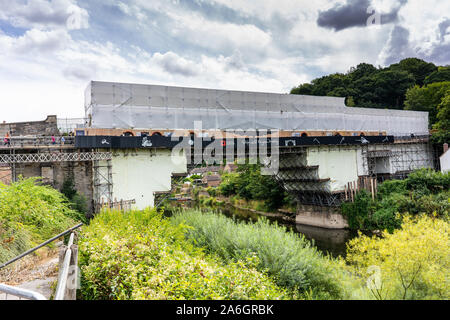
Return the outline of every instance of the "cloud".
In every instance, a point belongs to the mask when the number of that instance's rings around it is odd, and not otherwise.
[[[398,20],[398,12],[403,5],[408,1],[404,0],[399,1],[398,5],[388,12],[386,13],[382,13],[372,6],[371,0],[347,0],[345,4],[338,4],[327,10],[319,12],[317,23],[319,26],[339,31],[347,28],[356,27],[362,27],[367,26],[368,20],[372,15],[377,14],[379,15],[379,23],[382,24],[392,23]]]
[[[2,88],[2,103],[12,111],[5,120],[38,120],[53,112],[63,116],[79,116],[83,111],[83,92],[89,80],[126,82],[286,93],[293,87],[317,77],[336,72],[344,72],[361,62],[384,65],[412,55],[439,64],[448,64],[450,48],[449,20],[450,1],[428,0],[425,7],[422,0],[402,0],[398,2],[387,0],[346,0],[332,1],[264,0],[254,1],[232,0],[129,0],[125,1],[105,0],[78,1],[74,0],[0,0],[0,84]],[[381,26],[361,28],[371,14],[366,12],[369,5],[381,14]],[[32,93],[31,97],[20,93],[24,91]],[[23,119],[24,109],[29,113]]]
[[[414,55],[410,47],[410,43],[409,39],[410,33],[407,29],[401,26],[395,26],[392,30],[388,41],[386,45],[381,54],[383,61],[383,65],[389,65],[395,63],[404,58],[409,57]]]
[[[58,50],[64,48],[70,39],[70,37],[67,32],[63,30],[47,31],[43,31],[36,29],[32,29],[27,31],[23,36],[17,38],[10,41],[11,47],[13,52],[17,54],[30,54],[30,53],[39,55],[44,54]]]
[[[57,28],[80,29],[88,27],[88,23],[89,15],[87,11],[77,5],[75,0],[34,0],[22,1],[0,0],[0,20],[7,21],[15,27],[47,29],[52,28]]]
[[[168,52],[164,54],[159,53],[155,53],[152,58],[152,61],[163,68],[166,71],[170,73],[177,74],[188,77],[194,76],[198,74],[198,71],[194,63],[183,58],[172,52]]]

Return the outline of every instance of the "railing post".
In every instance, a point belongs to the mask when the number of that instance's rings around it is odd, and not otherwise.
[[[70,248],[72,252],[70,261],[69,266],[68,283],[65,300],[76,300],[76,292],[78,288],[78,246],[73,244]]]

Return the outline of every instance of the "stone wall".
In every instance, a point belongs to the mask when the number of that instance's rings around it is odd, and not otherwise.
[[[298,205],[297,210],[296,219],[296,223],[304,225],[319,227],[330,229],[341,229],[348,228],[348,224],[345,218],[340,212],[338,208],[317,206],[309,205]]]
[[[8,165],[0,165],[0,183],[6,184],[10,184],[11,182],[11,167]]]
[[[0,137],[5,137],[8,132],[10,136],[20,136],[33,135],[44,136],[59,135],[59,131],[57,125],[57,117],[54,115],[50,115],[43,121],[22,122],[10,123],[0,123]]]
[[[61,190],[64,182],[68,177],[72,175],[74,179],[75,188],[79,194],[83,195],[86,199],[89,213],[92,213],[93,185],[93,181],[92,162],[85,161],[87,162],[68,162],[46,163],[16,164],[16,178],[21,174],[24,178],[37,177],[43,177],[43,182],[53,186],[56,190]]]

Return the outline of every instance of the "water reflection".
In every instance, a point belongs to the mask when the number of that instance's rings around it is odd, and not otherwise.
[[[270,221],[277,221],[277,223],[296,233],[304,235],[306,239],[311,240],[317,249],[325,254],[329,254],[334,257],[340,256],[345,257],[346,253],[346,243],[358,235],[356,231],[344,229],[329,229],[304,225],[288,223],[284,220],[278,217],[265,217]],[[254,212],[248,210],[236,208],[230,205],[224,205],[219,208],[204,207],[198,208],[207,211],[220,211],[221,213],[238,221],[256,221],[262,216]],[[195,207],[195,203],[190,203],[188,207]]]
[[[357,232],[346,229],[329,229],[304,225],[287,223],[280,218],[272,217],[265,217],[271,221],[275,221],[296,233],[302,234],[307,239],[313,242],[317,249],[326,254],[327,253],[334,257],[340,256],[345,257],[346,253],[346,243],[350,240],[357,236]],[[239,209],[228,205],[221,208],[221,212],[225,215],[241,221],[257,221],[261,216],[256,213],[247,210]]]

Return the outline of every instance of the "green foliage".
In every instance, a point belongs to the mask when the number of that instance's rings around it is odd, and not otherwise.
[[[324,96],[333,96],[346,97],[348,106],[379,108],[404,109],[405,95],[408,89],[415,85],[422,86],[425,78],[437,70],[435,65],[416,58],[408,58],[386,68],[377,68],[370,64],[363,63],[351,68],[346,74],[332,74],[312,80],[311,83],[306,83],[292,89],[290,94],[300,94]]]
[[[197,174],[194,174],[189,177],[184,178],[183,181],[184,182],[191,182],[191,184],[194,180],[198,179],[202,179],[202,176]]]
[[[424,83],[426,85],[437,82],[441,82],[450,81],[450,66],[446,66],[448,67],[440,67],[435,71],[430,74],[425,78]]]
[[[76,195],[77,191],[75,188],[74,180],[72,176],[68,176],[64,181],[61,189],[61,193],[65,195],[68,199],[71,199]]]
[[[70,204],[64,196],[56,190],[48,186],[38,185],[38,178],[31,178],[26,180],[20,179],[8,186],[0,184],[0,262],[4,262],[42,242],[75,225],[77,221],[82,220],[82,216],[70,207]]]
[[[292,89],[290,93],[321,96],[331,96],[346,97],[346,104],[351,107],[383,108],[425,111],[429,112],[430,128],[437,122],[435,129],[439,129],[433,140],[439,144],[449,140],[449,120],[448,101],[441,106],[441,102],[447,91],[450,83],[450,67],[440,67],[416,58],[408,58],[384,68],[377,68],[370,64],[362,63],[352,68],[345,74],[337,73],[317,78],[308,83],[302,84]],[[440,117],[439,110],[443,110]]]
[[[211,187],[207,187],[206,190],[208,194],[212,197],[216,197],[217,196],[217,192],[216,188]]]
[[[69,200],[71,204],[71,208],[77,211],[83,215],[80,215],[82,223],[87,223],[86,215],[88,211],[88,207],[86,198],[82,195],[79,194],[75,188],[75,184],[74,181],[73,176],[69,176],[64,180],[63,185],[61,189],[61,193]]]
[[[433,213],[441,217],[447,217],[450,209],[450,173],[443,173],[429,169],[421,169],[413,172],[404,180],[397,180],[385,181],[379,186],[377,197],[374,201],[369,194],[364,190],[356,194],[355,202],[347,202],[342,204],[341,208],[343,214],[347,217],[349,225],[352,229],[369,230],[387,230],[391,232],[395,229],[400,227],[401,219],[400,214],[406,213],[415,214],[425,213],[429,215]]]
[[[425,194],[436,193],[443,191],[448,191],[450,188],[450,172],[444,173],[430,169],[423,169],[417,170],[411,173],[406,180],[406,185],[409,190],[413,191],[417,191]]]
[[[408,191],[407,190],[406,180],[387,180],[382,183],[382,184],[378,186],[378,192],[377,196],[383,198],[388,196],[394,193],[404,194]]]
[[[433,83],[423,87],[415,86],[406,92],[405,108],[406,110],[425,111],[429,112],[429,116],[430,126],[436,123],[437,119],[438,110],[438,106],[441,104],[442,100],[450,89],[450,82],[445,82]]]
[[[88,227],[84,229],[79,242],[80,254],[80,265],[82,272],[82,298],[102,300],[111,299],[211,299],[284,299],[293,297],[287,291],[278,287],[265,275],[254,268],[258,261],[253,257],[235,263],[223,264],[214,255],[207,255],[183,238],[187,226],[171,224],[169,220],[162,218],[162,214],[153,209],[147,209],[142,211],[121,212],[105,211],[95,217]]]
[[[437,108],[438,113],[437,114],[437,121],[435,125],[434,124],[434,128],[442,132],[446,132],[448,135],[450,132],[450,90],[449,88],[444,96],[441,101]]]
[[[397,69],[405,71],[413,75],[416,84],[420,86],[424,85],[424,80],[429,77],[439,69],[432,63],[428,63],[420,59],[416,58],[407,58],[402,60],[398,63],[390,66],[391,69]]]
[[[352,294],[347,290],[346,283],[350,281],[337,261],[318,252],[304,237],[287,230],[283,227],[271,223],[264,218],[255,223],[247,224],[243,222],[237,222],[222,215],[210,212],[204,213],[197,210],[188,210],[175,213],[171,221],[176,225],[187,225],[191,227],[185,235],[198,247],[205,248],[206,252],[217,255],[226,262],[246,261],[249,257],[257,256],[258,260],[257,269],[263,272],[265,271],[274,278],[278,285],[294,290],[298,290],[303,296],[312,291],[312,297],[324,299],[339,299],[348,297]]]
[[[423,215],[415,218],[405,216],[402,222],[401,229],[396,230],[391,234],[384,232],[382,238],[361,236],[350,241],[346,258],[352,272],[368,280],[373,297],[380,300],[389,299],[437,299],[448,300],[450,296],[450,289],[448,282],[450,275],[450,255],[449,236],[450,224],[446,221]],[[374,276],[379,276],[379,281],[370,282]],[[373,267],[378,268],[378,274],[372,274]]]
[[[220,193],[225,196],[236,195],[246,200],[264,200],[266,205],[269,210],[275,210],[281,206],[285,197],[285,192],[271,176],[261,174],[261,166],[257,164],[247,164],[238,166],[238,172],[234,173],[224,174],[222,177],[222,181],[219,187]]]

